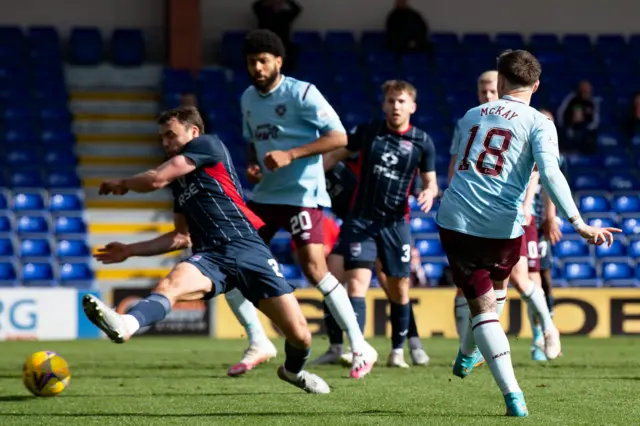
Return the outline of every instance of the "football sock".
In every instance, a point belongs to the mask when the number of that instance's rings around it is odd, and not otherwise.
[[[129,328],[128,332],[133,335],[138,328],[149,326],[162,320],[163,320],[171,310],[171,303],[168,298],[161,294],[153,293],[142,300],[131,309],[125,317],[125,322]],[[137,322],[137,328],[131,318],[127,319],[127,316],[133,317]],[[135,331],[131,329],[135,327]]]
[[[522,295],[522,299],[529,305],[530,305],[533,311],[533,315],[539,319],[543,330],[554,330],[555,326],[551,317],[542,289],[538,287],[532,282],[530,282],[530,287]]]
[[[331,314],[327,306],[326,302],[323,302],[324,316],[324,320],[326,329],[330,344],[333,346],[342,345],[343,343],[343,332],[338,324]]]
[[[462,342],[463,339],[468,327],[469,327],[470,313],[466,298],[464,297],[455,297],[455,317],[456,329],[459,337],[459,341]]]
[[[364,297],[349,297],[350,301],[354,310],[359,327],[361,332],[364,333],[365,326],[366,322],[366,301]]]
[[[464,334],[463,342],[461,344],[461,348],[462,352],[466,355],[472,355],[478,347],[477,346],[472,328],[472,323],[470,318],[467,324],[467,328]],[[505,306],[506,300],[507,290],[494,290],[495,295],[496,299],[496,313],[499,318]]]
[[[399,304],[391,301],[390,316],[392,334],[391,338],[393,350],[402,350],[408,333],[410,319],[411,303],[403,304]]]
[[[495,295],[496,299],[496,312],[498,316],[499,317],[500,317],[506,303],[507,295],[507,290],[494,290]]]
[[[487,362],[494,378],[503,395],[513,392],[521,392],[515,377],[511,361],[510,348],[508,340],[500,324],[497,313],[492,312],[478,315],[472,319],[472,330],[479,349]]]
[[[419,340],[419,335],[416,322],[415,320],[413,304],[410,302],[409,320],[408,331],[407,337],[410,339],[413,338],[418,338]]]
[[[345,288],[330,272],[318,284],[317,289],[324,295],[326,304],[335,321],[339,324],[341,329],[346,332],[353,352],[361,352],[365,343],[364,337],[359,327],[357,319]]]
[[[235,288],[225,293],[225,297],[232,311],[240,323],[244,328],[247,334],[250,344],[256,344],[265,340],[268,340],[265,332],[259,319],[257,310],[253,304],[247,300],[237,288]]]
[[[284,365],[286,372],[292,373],[297,376],[302,370],[306,362],[309,357],[311,351],[309,347],[302,349],[296,347],[292,345],[287,341],[285,341],[285,357]]]

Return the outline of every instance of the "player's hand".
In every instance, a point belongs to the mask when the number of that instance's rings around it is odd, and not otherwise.
[[[435,195],[430,189],[425,189],[418,194],[417,201],[421,211],[426,213],[430,211],[433,205]]]
[[[525,226],[529,226],[531,224],[532,220],[532,212],[530,207],[523,207],[524,220],[524,224]]]
[[[550,218],[543,221],[542,226],[543,232],[546,240],[550,242],[552,245],[556,245],[561,239],[563,235],[560,229],[558,222],[554,218]]]
[[[111,194],[116,195],[125,195],[129,191],[124,184],[124,181],[120,179],[115,179],[111,180],[107,180],[102,182],[100,186],[98,191],[99,195],[107,195]]]
[[[293,157],[290,152],[286,151],[269,151],[265,156],[264,160],[264,164],[269,170],[274,171],[281,168],[288,166],[293,161]]]
[[[248,182],[252,184],[256,184],[260,182],[263,176],[259,165],[257,164],[252,164],[247,167],[246,174]]]
[[[103,247],[98,249],[97,253],[94,254],[94,258],[100,262],[104,264],[109,264],[120,263],[131,257],[132,253],[130,247],[126,244],[118,242],[112,242]]]
[[[606,242],[609,247],[613,241],[613,233],[619,233],[623,231],[617,228],[609,227],[605,228],[595,227],[586,225],[578,229],[578,234],[585,239],[586,239],[589,244],[597,245],[601,245]]]

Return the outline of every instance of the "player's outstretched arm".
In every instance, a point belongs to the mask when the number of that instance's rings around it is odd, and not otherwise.
[[[111,242],[104,247],[99,249],[94,256],[97,260],[104,264],[109,264],[120,263],[133,256],[154,256],[188,248],[191,246],[188,227],[184,215],[179,213],[174,213],[174,223],[175,229],[154,239],[128,244],[117,242]]]
[[[331,170],[337,164],[342,161],[346,160],[348,158],[353,155],[353,152],[346,148],[342,148],[323,154],[323,160],[324,170],[327,171]]]
[[[165,187],[178,178],[190,173],[196,169],[195,163],[190,159],[182,155],[178,155],[165,162],[158,167],[125,179],[115,180],[109,180],[102,183],[99,190],[99,195],[106,195],[110,194],[119,195],[123,195],[130,191],[141,193],[148,193]]]

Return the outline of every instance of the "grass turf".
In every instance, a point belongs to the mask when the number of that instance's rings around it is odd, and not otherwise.
[[[276,362],[261,366],[241,378],[227,378],[225,369],[239,359],[246,342],[237,340],[215,340],[199,338],[153,338],[141,337],[121,346],[105,341],[42,342],[2,342],[0,354],[0,425],[176,425],[180,424],[207,425],[418,425],[497,425],[525,421],[529,424],[588,425],[622,425],[637,424],[640,413],[637,396],[640,392],[640,361],[635,357],[636,339],[631,337],[601,340],[582,338],[563,338],[564,357],[551,364],[530,362],[528,342],[512,339],[512,355],[518,379],[527,399],[530,415],[528,419],[504,418],[504,402],[486,366],[479,368],[463,381],[451,375],[451,363],[456,353],[457,342],[444,339],[424,340],[432,363],[427,367],[415,367],[405,370],[384,367],[389,348],[388,339],[372,340],[381,355],[379,365],[362,381],[348,379],[348,370],[338,366],[313,366],[308,369],[319,374],[333,387],[330,395],[309,395],[276,378]],[[20,380],[22,362],[31,353],[40,350],[55,350],[69,362],[72,373],[71,385],[62,395],[52,398],[32,398]],[[317,338],[312,358],[325,350],[325,341]]]

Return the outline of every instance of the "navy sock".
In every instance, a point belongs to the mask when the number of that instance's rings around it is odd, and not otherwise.
[[[135,305],[128,313],[137,319],[141,328],[158,322],[164,319],[171,310],[171,302],[164,295],[153,293],[152,294]]]
[[[364,333],[364,329],[366,324],[366,302],[365,298],[361,297],[351,297],[349,298],[355,313],[359,327],[362,333]]]
[[[301,349],[297,348],[292,345],[287,341],[285,341],[285,359],[284,366],[287,371],[292,373],[297,374],[302,370],[310,354],[310,348]]]
[[[554,303],[555,303],[554,298],[552,295],[546,294],[545,297],[548,308],[551,315],[553,315],[553,311]]]
[[[417,326],[414,315],[414,311],[412,303],[410,301],[410,313],[407,338],[419,338],[419,336]]]
[[[392,332],[392,349],[402,349],[408,333],[410,318],[411,306],[409,303],[402,305],[390,301],[391,306],[390,313],[390,317]]]
[[[335,345],[343,345],[343,332],[342,330],[330,312],[326,304],[323,301],[324,315],[324,320],[326,329],[330,344]]]

